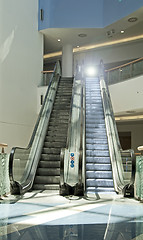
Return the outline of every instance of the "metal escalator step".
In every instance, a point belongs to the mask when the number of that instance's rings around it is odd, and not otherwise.
[[[86,150],[86,156],[89,157],[100,157],[98,156],[103,157],[109,157],[110,155],[109,156],[109,151],[103,150]]]
[[[35,183],[44,184],[59,184],[60,180],[60,176],[36,176],[35,179],[34,183],[35,181]]]
[[[86,168],[89,172],[90,170],[93,171],[111,171],[112,169],[111,164],[107,163],[109,164],[103,163],[99,163],[101,164],[95,163],[86,163]]]
[[[49,122],[49,126],[55,127],[54,126],[56,127],[59,126],[59,125],[64,127],[65,126],[69,127],[68,126],[68,120],[56,120],[58,121],[54,120]]]
[[[42,152],[41,157],[40,159],[44,161],[49,161],[47,160],[54,161],[60,161],[60,154],[49,154],[43,153]]]
[[[105,117],[104,116],[104,115],[103,111],[89,110],[91,111],[86,111],[86,117],[94,118],[93,117],[95,118],[93,119],[97,119]]]
[[[48,131],[47,133],[47,137],[48,136],[52,137],[50,136],[60,137],[58,136],[63,137],[67,136],[67,131],[59,132],[61,131]]]
[[[62,110],[60,111],[65,110],[63,111],[68,110],[69,112],[70,107],[69,106],[65,104],[60,104],[62,105],[54,105],[53,110]]]
[[[64,142],[65,144],[67,137],[68,136],[63,136],[65,135],[61,136],[56,136],[56,139],[55,136],[47,136],[45,137],[45,141],[52,142],[56,142],[54,143],[59,142]]]
[[[89,133],[94,133],[92,134],[96,133],[94,134],[98,133],[96,134],[101,134],[102,136],[107,135],[106,129],[105,128],[101,129],[103,128],[93,128],[89,127],[91,128],[87,127],[89,128],[86,127],[86,134]]]
[[[107,135],[106,134],[102,135],[104,134],[100,134],[96,132],[97,133],[93,132],[95,133],[86,133],[86,140],[87,138],[94,139],[107,139]]]
[[[87,156],[86,159],[86,163],[105,163],[106,164],[111,162],[110,159],[109,155],[108,157],[104,156],[105,157],[101,156]]]
[[[102,144],[100,145],[104,144],[102,145],[107,144],[108,144],[108,142],[107,138],[102,139],[104,138],[96,139],[86,138],[86,144],[92,144],[96,145],[97,144]]]
[[[59,184],[34,184],[33,189],[36,190],[59,190]]]
[[[60,168],[40,168],[38,167],[36,174],[38,176],[60,176]]]
[[[70,100],[68,103],[65,99],[65,101],[60,100],[60,103],[59,101],[55,101],[54,106],[55,107],[65,107],[65,106],[69,108],[70,108]]]
[[[86,179],[86,186],[89,187],[114,187],[113,182],[113,180],[111,179]]]
[[[86,119],[86,124],[95,123],[95,118],[90,118],[92,119]],[[101,118],[97,119],[96,118],[96,123],[99,123],[104,124],[105,123],[105,119],[99,119]]]
[[[109,144],[95,144],[97,145],[93,144],[87,144],[86,142],[86,150],[109,150],[108,145]]]
[[[101,187],[87,187],[86,189],[87,193],[96,193],[101,192],[99,193],[104,192],[115,192],[114,187],[105,187],[107,188]]]
[[[103,123],[105,123],[105,118],[103,114],[102,116],[91,114],[86,114],[86,119],[89,118],[92,120],[94,120],[94,122],[101,122],[99,121],[104,120]]]
[[[67,115],[62,116],[62,114],[60,115],[56,114],[52,114],[50,119],[50,123],[53,122],[58,122],[56,123],[63,121],[68,121],[69,117],[69,114]]]
[[[103,170],[101,171],[88,170],[86,167],[86,177],[87,181],[89,179],[112,179],[113,175],[112,177],[112,171],[106,171],[108,170],[104,171]]]
[[[96,123],[86,123],[86,128],[94,128],[105,129],[106,128],[105,123],[98,123],[94,122]]]
[[[49,154],[56,154],[54,155],[60,154],[61,150],[61,148],[46,148],[44,147],[42,151],[42,153]]]
[[[54,104],[56,103],[57,104],[61,102],[61,103],[67,103],[70,104],[71,101],[70,101],[71,97],[69,97],[67,98],[67,97],[63,97],[63,96],[57,96],[55,97],[55,101]],[[61,101],[59,102],[59,101]]]
[[[64,142],[51,142],[53,141],[49,142],[50,141],[46,142],[46,140],[44,143],[44,147],[49,148],[61,148],[59,149],[64,148],[66,147],[66,143]]]
[[[59,168],[60,166],[60,161],[53,161],[47,160],[49,161],[43,161],[41,159],[38,165],[40,168]]]
[[[88,115],[93,116],[93,115],[96,116],[96,115],[100,116],[104,115],[103,110],[103,109],[98,107],[94,107],[92,108],[86,109],[86,117],[87,115],[90,116]]]
[[[51,116],[56,116],[57,119],[59,116],[69,116],[69,110],[64,111],[66,110],[62,110],[56,111],[58,110],[53,110]]]
[[[62,131],[63,133],[63,131],[66,132],[67,132],[68,126],[67,124],[60,124],[53,126],[49,126],[48,129],[48,131]]]
[[[57,92],[56,96],[58,97],[63,96],[69,96],[70,99],[72,92],[66,92],[62,91],[64,92]]]

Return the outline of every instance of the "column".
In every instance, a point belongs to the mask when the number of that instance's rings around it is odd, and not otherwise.
[[[62,77],[73,77],[73,49],[72,45],[68,44],[67,44],[63,46],[62,53]]]

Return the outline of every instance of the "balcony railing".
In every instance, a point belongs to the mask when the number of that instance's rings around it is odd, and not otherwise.
[[[143,74],[143,57],[138,59],[125,64],[119,66],[108,70],[105,70],[106,82],[107,80],[108,85],[110,85],[118,83],[134,77],[139,76]]]

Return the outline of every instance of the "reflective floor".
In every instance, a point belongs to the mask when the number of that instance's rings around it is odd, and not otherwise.
[[[143,204],[133,199],[126,199],[119,195],[114,194],[116,193],[94,196],[90,196],[89,198],[75,197],[70,196],[66,198],[59,196],[57,192],[50,193],[45,191],[43,192],[31,192],[24,195],[21,199],[11,196],[0,201],[0,240],[39,240],[43,239],[50,240],[77,240],[75,239],[84,240],[127,240],[143,240]]]

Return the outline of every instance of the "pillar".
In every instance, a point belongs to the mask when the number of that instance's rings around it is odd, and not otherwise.
[[[72,45],[68,44],[66,45],[64,45],[62,51],[62,77],[73,77],[73,49]]]

